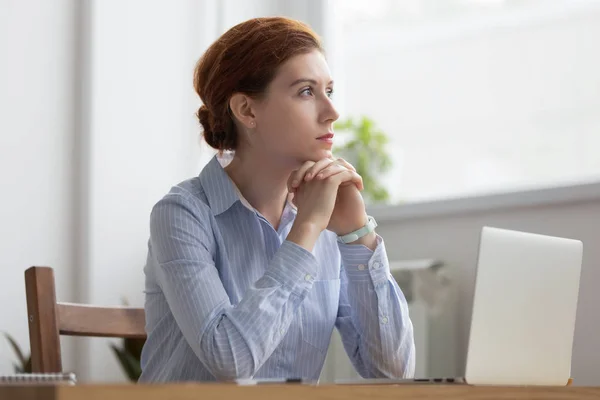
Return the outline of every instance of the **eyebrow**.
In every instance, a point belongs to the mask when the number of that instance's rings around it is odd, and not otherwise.
[[[292,87],[298,85],[298,84],[307,82],[312,84],[316,86],[318,85],[318,82],[316,80],[307,78],[301,78],[296,80],[289,86]],[[326,85],[331,85],[335,82],[332,80]]]

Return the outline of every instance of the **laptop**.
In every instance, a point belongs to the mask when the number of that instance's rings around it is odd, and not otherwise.
[[[356,384],[375,383],[385,384],[398,383],[463,383],[475,385],[531,385],[562,386],[567,385],[571,376],[571,359],[582,259],[583,246],[581,241],[488,227],[483,227],[480,239],[465,375],[459,378],[431,378],[395,380],[373,379],[352,382]]]

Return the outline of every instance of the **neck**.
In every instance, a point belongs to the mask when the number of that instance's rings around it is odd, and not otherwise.
[[[261,214],[270,222],[277,231],[285,203],[288,197],[287,182],[288,178],[292,171],[292,167],[284,168],[280,165],[277,165],[275,160],[266,156],[251,156],[236,152],[230,164],[226,166],[225,170],[246,200]]]

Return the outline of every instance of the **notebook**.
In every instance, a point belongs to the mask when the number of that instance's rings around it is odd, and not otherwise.
[[[53,385],[57,384],[76,385],[76,377],[74,373],[22,373],[24,374],[4,375],[0,375],[0,385],[12,384],[19,385],[30,385],[34,384],[39,385]]]

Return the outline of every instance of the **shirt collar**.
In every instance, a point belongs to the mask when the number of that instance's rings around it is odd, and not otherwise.
[[[224,166],[230,161],[227,155],[223,157],[216,154],[203,169],[200,174],[200,181],[207,197],[211,210],[215,216],[223,213],[229,209],[238,201],[239,201],[246,207],[252,211],[257,212],[243,196],[237,187],[224,170]],[[291,201],[287,201],[284,210],[284,215],[288,212],[296,214],[297,210]]]
[[[225,171],[218,156],[216,154],[203,169],[199,178],[208,200],[211,209],[214,215],[219,215],[231,208],[235,202],[240,200],[236,190],[235,186]]]

